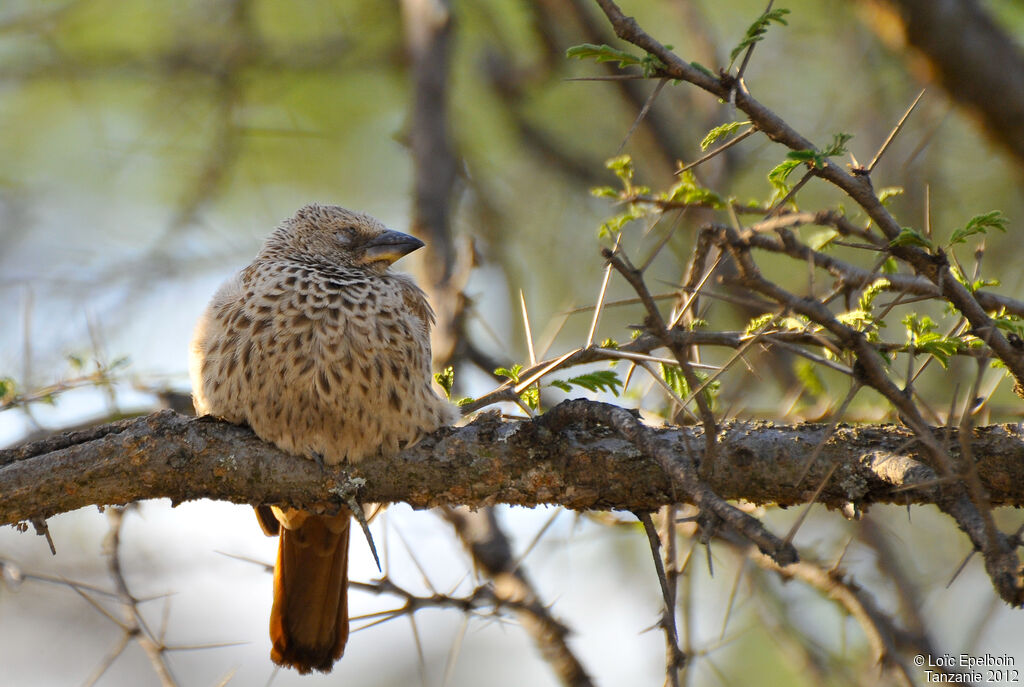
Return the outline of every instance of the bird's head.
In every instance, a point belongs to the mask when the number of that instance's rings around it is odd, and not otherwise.
[[[292,217],[281,224],[268,239],[261,254],[342,266],[360,267],[382,273],[395,261],[423,246],[423,242],[412,236],[389,229],[371,216],[332,205],[309,204],[303,207]]]

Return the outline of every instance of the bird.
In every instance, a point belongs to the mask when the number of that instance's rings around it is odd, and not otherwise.
[[[316,202],[303,207],[273,230],[252,262],[220,286],[197,323],[191,344],[189,366],[196,412],[250,427],[257,436],[289,453],[330,465],[357,462],[377,454],[391,459],[403,448],[458,418],[457,408],[432,388],[430,334],[435,317],[425,295],[410,276],[390,270],[393,262],[425,245],[418,238],[390,229],[370,215]],[[342,507],[337,515],[318,514],[289,507],[258,505],[255,512],[267,535],[279,534],[270,625],[271,660],[305,674],[313,670],[329,672],[343,654],[348,635],[347,578],[350,511]]]

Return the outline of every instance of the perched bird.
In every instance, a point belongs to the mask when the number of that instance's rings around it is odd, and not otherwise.
[[[211,415],[251,427],[258,436],[285,451],[333,465],[346,460],[353,463],[378,453],[392,457],[404,446],[456,419],[456,409],[432,390],[429,330],[434,316],[424,294],[409,276],[389,271],[391,263],[424,245],[419,239],[387,228],[370,216],[335,206],[310,204],[275,229],[252,263],[219,288],[197,325],[191,346],[190,369],[196,411],[201,415]],[[260,506],[256,511],[267,534],[280,533],[270,625],[273,662],[307,673],[312,670],[328,672],[343,654],[348,634],[347,570],[350,512],[344,509],[335,517],[288,508]]]

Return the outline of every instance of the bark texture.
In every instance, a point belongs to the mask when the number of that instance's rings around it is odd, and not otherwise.
[[[342,494],[355,492],[362,502],[406,502],[415,507],[559,504],[570,509],[613,509],[647,511],[684,499],[666,475],[661,463],[607,426],[587,420],[587,410],[606,405],[571,400],[559,406],[558,420],[503,420],[494,413],[482,415],[464,427],[441,429],[391,461],[368,457],[356,467],[344,465],[322,471],[312,460],[287,454],[262,441],[245,428],[210,419],[189,418],[169,410],[0,451],[0,524],[43,518],[90,505],[121,504],[148,498],[169,498],[175,503],[204,497],[240,503],[272,503],[321,512],[336,512]],[[707,486],[721,497],[788,506],[806,502],[833,470],[817,501],[834,508],[866,507],[874,503],[934,503],[944,483],[919,459],[921,446],[908,429],[895,425],[840,426],[814,458],[815,449],[829,433],[825,424],[722,423],[715,457],[699,471]],[[977,427],[969,441],[977,472],[994,506],[1024,505],[1024,431],[1019,424]],[[666,450],[681,465],[701,460],[701,428],[667,427],[650,430],[662,460]],[[934,434],[957,457],[960,443],[956,431],[942,428]]]

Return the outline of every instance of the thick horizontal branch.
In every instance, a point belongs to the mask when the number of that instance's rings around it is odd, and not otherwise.
[[[459,504],[477,507],[503,503],[526,506],[557,504],[573,509],[650,510],[681,499],[659,462],[611,429],[586,420],[588,409],[603,405],[576,400],[559,414],[558,424],[538,420],[503,420],[494,413],[481,416],[463,428],[443,428],[393,460],[369,459],[356,465],[321,470],[314,461],[289,455],[259,440],[248,429],[209,419],[197,419],[165,411],[0,452],[0,525],[41,518],[89,505],[119,504],[164,496],[175,502],[207,498],[243,503],[275,503],[328,511],[338,504],[337,492],[358,488],[357,497],[367,502],[406,502],[417,508]],[[832,507],[866,506],[875,503],[932,503],[941,485],[918,457],[919,445],[907,429],[895,425],[839,427],[808,469],[808,462],[828,431],[823,424],[780,425],[734,422],[721,426],[713,464],[701,470],[709,488],[723,498],[790,505],[806,502],[834,466],[838,464],[818,500]],[[1024,432],[1018,424],[977,428],[970,444],[978,473],[994,505],[1024,505]],[[682,465],[701,458],[701,429],[671,427],[653,430],[660,447],[672,449],[672,458]],[[955,432],[937,432],[955,456],[959,446]]]

